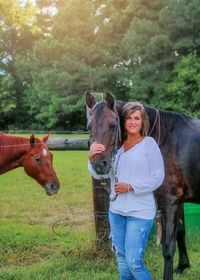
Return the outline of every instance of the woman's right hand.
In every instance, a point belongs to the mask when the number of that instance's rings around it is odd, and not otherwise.
[[[95,156],[104,152],[105,151],[105,147],[104,145],[97,142],[93,142],[90,147],[89,153],[89,157],[90,161],[94,159]]]

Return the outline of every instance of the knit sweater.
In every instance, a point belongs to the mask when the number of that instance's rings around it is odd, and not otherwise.
[[[119,149],[113,161],[109,174],[102,177],[110,177],[111,183],[111,197],[115,196],[114,185],[114,177],[116,176],[120,182],[131,184],[134,190],[123,194],[119,194],[115,200],[110,202],[109,210],[114,213],[126,216],[131,216],[144,219],[153,219],[156,212],[156,204],[153,192],[162,184],[164,177],[164,165],[162,156],[159,147],[153,138],[147,136],[140,142],[125,152],[123,146]],[[96,174],[89,160],[88,168],[94,178],[99,179],[103,176]]]

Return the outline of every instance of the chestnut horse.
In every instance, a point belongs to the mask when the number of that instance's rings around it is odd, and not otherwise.
[[[149,118],[150,124],[149,135],[155,139],[160,147],[164,160],[166,176],[162,185],[159,189],[155,191],[155,196],[158,204],[158,208],[162,214],[161,220],[162,228],[162,245],[164,260],[164,280],[173,280],[173,259],[175,252],[177,240],[179,255],[179,264],[175,271],[180,273],[186,268],[190,266],[186,248],[185,239],[184,211],[183,202],[187,202],[200,203],[200,120],[179,113],[145,107]],[[104,144],[106,148],[104,153],[95,157],[92,164],[97,174],[107,174],[110,168],[113,155],[120,145],[120,132],[123,128],[122,124],[120,125],[122,107],[126,103],[121,101],[115,101],[111,94],[106,94],[105,100],[97,103],[91,94],[87,92],[86,97],[88,123],[88,127],[91,132],[91,143],[95,141]]]
[[[54,169],[52,165],[52,160],[53,156],[49,151],[47,147],[46,142],[49,136],[48,135],[41,139],[35,138],[34,134],[28,140],[28,138],[10,135],[8,134],[0,133],[0,175],[5,173],[13,169],[20,167],[24,167],[25,172],[31,177],[35,179],[45,190],[47,195],[51,195],[56,194],[59,188],[59,182]]]

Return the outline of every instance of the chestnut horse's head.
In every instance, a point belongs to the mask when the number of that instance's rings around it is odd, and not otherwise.
[[[119,117],[116,108],[114,100],[111,94],[107,93],[104,101],[98,102],[97,103],[93,95],[88,92],[86,94],[87,116],[88,121],[87,126],[90,131],[91,135],[90,144],[97,142],[103,144],[105,147],[105,151],[101,154],[95,157],[92,163],[94,170],[99,174],[106,174],[110,171],[112,156],[116,153],[120,139],[120,128]]]
[[[52,165],[53,156],[48,149],[46,142],[47,141],[49,136],[48,135],[43,138],[44,139],[37,139],[33,134],[30,138],[30,143],[31,147],[30,148],[26,153],[23,158],[23,166],[25,171],[28,175],[36,180],[45,190],[47,195],[51,195],[56,194],[59,188],[60,184],[57,177],[54,169]]]

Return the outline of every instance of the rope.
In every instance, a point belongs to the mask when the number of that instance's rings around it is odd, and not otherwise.
[[[157,142],[159,146],[160,144],[160,135],[161,137],[160,133],[161,135],[160,130],[160,114],[158,109],[156,109],[156,115],[155,120],[150,132],[148,134],[150,137],[158,121],[158,137]]]
[[[0,145],[0,148],[4,148],[13,147],[26,146],[31,146],[31,144],[29,143],[27,144],[21,144],[7,145]],[[40,144],[41,146],[42,143],[36,143],[33,145],[39,145]]]
[[[66,211],[71,213],[72,219],[71,223],[69,224],[68,229],[65,234],[60,234],[56,231],[56,227],[58,227],[60,222],[66,221],[68,220],[68,216],[67,213],[65,217],[58,219],[53,223],[51,227],[52,227],[52,232],[56,235],[62,238],[66,236],[70,231],[70,230],[74,225],[76,221],[75,220],[75,215],[73,209],[69,206],[68,205],[64,207],[68,210]],[[108,216],[108,211],[100,211],[92,210],[88,212],[91,213],[93,218],[96,217],[104,217]]]
[[[58,234],[55,229],[56,226],[62,221],[64,221],[68,219],[68,216],[65,217],[57,220],[57,222],[56,220],[52,226],[52,229],[53,233],[60,237],[62,237],[66,235],[68,232],[69,234],[70,229],[71,229],[75,222],[75,216],[73,211],[71,207],[67,205],[67,206],[64,207],[69,210],[70,210],[70,211],[72,215],[73,219],[70,225],[69,224],[69,228],[65,235]]]

